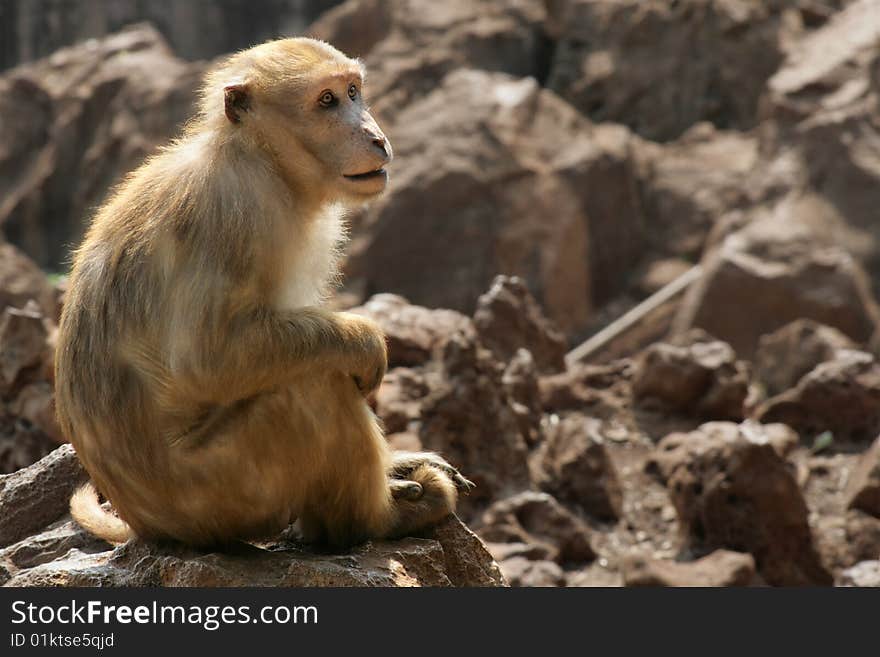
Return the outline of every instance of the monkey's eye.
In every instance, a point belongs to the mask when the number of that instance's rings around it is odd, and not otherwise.
[[[329,91],[325,91],[319,98],[319,104],[324,107],[328,107],[332,106],[336,104],[336,98],[333,93]]]
[[[358,93],[358,91],[357,87],[353,84],[351,84],[348,89],[348,96],[353,100],[357,97]]]

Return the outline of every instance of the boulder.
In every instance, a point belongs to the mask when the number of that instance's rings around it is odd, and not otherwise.
[[[781,459],[786,459],[799,444],[799,435],[785,424],[759,424],[749,419],[739,424],[731,422],[709,422],[701,425],[697,433],[710,435],[721,441],[736,441],[740,436],[744,436],[753,443],[770,445]],[[690,446],[687,442],[687,433],[675,432],[676,440],[670,437],[668,441],[663,443],[664,449],[657,447],[645,462],[645,470],[658,478],[663,482],[667,482],[677,468],[681,466],[682,454],[682,445]]]
[[[422,402],[429,392],[428,384],[423,373],[417,369],[397,367],[387,373],[376,393],[375,405],[377,415],[381,418],[387,433],[392,434],[410,431],[420,419]]]
[[[606,419],[618,414],[631,403],[631,382],[635,373],[635,365],[631,359],[622,359],[605,364],[573,363],[566,372],[539,378],[539,392],[542,406],[546,412],[579,411],[587,411],[592,415]]]
[[[729,235],[708,251],[702,260],[703,276],[686,292],[674,324],[674,333],[681,334],[692,328],[700,328],[731,345],[739,356],[750,360],[757,349],[760,337],[798,319],[809,319],[837,329],[856,342],[867,342],[880,322],[880,310],[871,294],[870,282],[860,264],[840,247],[823,244],[821,236],[796,213],[798,206],[792,199],[777,206],[774,212]]]
[[[536,560],[548,560],[561,564],[581,564],[592,561],[596,556],[590,544],[590,531],[585,523],[561,505],[548,493],[527,491],[494,503],[481,517],[477,530],[482,538],[492,544],[503,544],[512,549],[495,551],[507,558],[522,556]]]
[[[544,316],[541,309],[521,278],[500,275],[495,278],[489,290],[478,298],[474,319],[474,324],[481,342],[492,351],[500,362],[509,362],[520,348],[529,350],[540,373],[552,373],[564,370],[567,345],[564,335]]]
[[[517,415],[505,393],[501,380],[502,372],[487,350],[483,349],[476,340],[457,334],[450,337],[443,352],[440,370],[432,375],[430,391],[422,402],[418,435],[422,445],[427,449],[439,452],[476,484],[476,488],[467,496],[460,498],[459,511],[465,518],[490,502],[530,487],[527,459],[527,442]]]
[[[833,359],[841,350],[858,348],[855,343],[838,330],[810,320],[802,319],[790,323],[775,331],[760,338],[755,357],[755,376],[765,387],[767,394],[775,395],[794,387],[802,377],[820,364]]]
[[[110,185],[136,166],[159,144],[168,139],[191,114],[197,89],[205,65],[187,63],[174,56],[162,36],[152,27],[142,23],[112,35],[59,50],[50,57],[12,69],[0,76],[0,227],[8,240],[22,249],[42,267],[58,270],[68,258],[67,246],[80,242],[90,211],[102,201]]]
[[[517,418],[521,433],[524,437],[529,447],[534,447],[543,439],[542,418],[543,417],[538,379],[535,362],[531,352],[526,349],[518,349],[510,360],[502,375],[502,384],[506,393],[512,410]]]
[[[400,123],[399,110],[433,90],[447,73],[460,68],[469,68],[508,73],[518,77],[545,78],[552,45],[545,35],[544,23],[546,8],[541,0],[521,0],[515,3],[493,0],[476,3],[465,0],[456,0],[439,4],[428,0],[349,0],[322,16],[307,29],[309,34],[328,41],[349,55],[363,58],[370,72],[370,92],[373,108],[383,120]]]
[[[552,494],[563,503],[570,504],[599,519],[614,520],[620,517],[622,512],[623,494],[619,478],[606,447],[599,420],[577,414],[571,414],[552,423],[543,442],[533,457],[533,479],[538,487]]]
[[[550,3],[549,31],[557,40],[547,85],[595,120],[623,122],[641,135],[656,141],[672,140],[698,121],[710,121],[722,128],[746,129],[755,125],[759,98],[766,82],[782,60],[784,41],[800,32],[795,23],[785,19],[784,2],[758,3],[741,0],[683,0],[675,3],[664,0],[575,0]]]
[[[644,228],[634,164],[630,154],[636,143],[624,127],[608,125],[594,126],[564,102],[530,78],[517,79],[503,74],[461,69],[450,73],[425,96],[402,109],[393,129],[395,155],[390,190],[353,221],[353,237],[345,270],[349,287],[394,292],[422,305],[473,312],[478,298],[499,272],[520,276],[548,315],[566,334],[585,329],[592,309],[625,288],[628,274],[643,254]]]
[[[647,227],[652,253],[689,259],[680,265],[682,274],[701,254],[706,240],[719,218],[734,210],[747,207],[765,195],[765,190],[758,138],[752,134],[718,130],[712,124],[704,122],[695,125],[673,142],[658,144],[647,142],[634,151],[639,165]]]
[[[29,258],[14,246],[0,239],[0,312],[9,307],[22,308],[30,301],[36,302],[41,310],[47,317],[55,318],[57,313],[55,293],[45,273]],[[0,187],[5,183],[0,182]]]
[[[880,438],[877,438],[872,445],[860,458],[856,466],[851,472],[846,486],[845,493],[848,508],[861,510],[880,518]]]
[[[830,430],[835,440],[869,441],[880,432],[880,366],[872,355],[865,352],[844,350],[836,354],[834,360],[822,363],[800,379],[795,387],[765,401],[754,412],[754,418],[761,422],[781,422],[787,424],[800,433],[802,439],[809,444],[820,433]]]
[[[57,447],[58,443],[43,431],[25,419],[8,414],[0,414],[0,477],[4,474],[13,473],[38,461]]]
[[[684,540],[689,548],[696,551],[722,548],[752,554],[762,578],[771,585],[829,585],[833,578],[818,556],[808,521],[808,509],[792,470],[766,437],[727,423],[709,423],[690,433],[674,433],[661,440],[656,449],[666,464],[661,470],[677,513]]]
[[[743,405],[748,393],[750,372],[745,362],[738,361],[731,346],[700,331],[692,331],[679,339],[675,344],[657,343],[644,350],[637,359],[635,374],[632,383],[633,399],[639,406],[667,412],[706,418],[740,420],[743,416]]]
[[[458,333],[473,336],[475,330],[471,319],[457,312],[443,309],[430,309],[411,304],[404,298],[393,294],[383,293],[372,296],[364,305],[351,309],[350,311],[368,316],[378,323],[387,336],[389,367],[422,365],[433,356],[440,352],[451,335]]]
[[[63,515],[68,509],[70,497],[75,489],[88,479],[71,445],[64,445],[54,450],[47,456],[28,467],[6,475],[0,475],[0,547],[4,547],[35,533]]]
[[[316,553],[297,543],[283,540],[257,544],[241,543],[222,552],[204,552],[173,544],[158,545],[135,540],[113,550],[104,549],[85,538],[78,538],[80,530],[70,524],[28,538],[0,553],[0,561],[8,573],[7,586],[136,586],[140,587],[171,586],[199,587],[218,586],[375,586],[398,587],[425,586],[503,586],[505,582],[499,568],[478,538],[455,518],[450,518],[426,534],[427,538],[407,538],[396,541],[373,541],[339,555]]]
[[[46,348],[47,332],[43,322],[43,317],[39,310],[34,307],[27,307],[23,309],[8,307],[0,313],[0,394],[5,395],[9,394],[24,371],[41,365],[45,356]]]
[[[856,0],[848,3],[824,25],[792,46],[779,70],[769,79],[762,103],[761,150],[775,155],[778,162],[791,170],[788,178],[801,181],[830,202],[843,217],[852,233],[847,245],[853,253],[868,262],[873,274],[877,274],[880,225],[876,220],[876,208],[880,206],[880,167],[878,161],[880,130],[877,120],[880,103],[880,3],[876,0]]]
[[[68,7],[53,0],[10,0],[4,8],[4,18],[12,25],[4,33],[4,47],[0,52],[0,70],[47,55],[68,45],[101,37],[124,26],[141,21],[149,21],[158,26],[177,52],[187,59],[202,59],[241,49],[277,36],[280,31],[298,33],[323,10],[336,4],[340,0],[322,0],[272,1],[264,3],[258,12],[253,12],[253,6],[243,0],[228,0],[207,4],[166,1],[144,3],[137,0],[115,0],[111,3],[92,2],[79,6],[75,12],[68,11]]]
[[[640,555],[629,556],[623,560],[622,567],[624,583],[627,587],[662,586],[671,587],[715,587],[746,586],[752,583],[756,576],[755,561],[751,555],[727,550],[715,550],[711,554],[692,562],[678,562],[652,558]]]

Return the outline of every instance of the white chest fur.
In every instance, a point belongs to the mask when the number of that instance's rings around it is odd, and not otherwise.
[[[291,310],[307,306],[319,305],[332,289],[336,279],[341,249],[346,233],[341,209],[332,208],[323,215],[305,226],[299,225],[284,237],[283,248],[285,252],[281,280],[276,299],[276,305],[279,310]]]

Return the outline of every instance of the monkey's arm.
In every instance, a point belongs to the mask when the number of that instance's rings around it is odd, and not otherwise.
[[[374,322],[364,317],[348,313],[332,312],[317,308],[303,308],[294,311],[282,312],[266,309],[238,313],[224,326],[217,325],[208,331],[210,339],[197,339],[187,342],[201,346],[175,355],[174,379],[176,383],[186,385],[193,398],[218,403],[227,403],[273,389],[291,382],[313,368],[323,371],[336,370],[352,377],[360,390],[366,395],[379,385],[387,367],[387,355],[384,335]]]

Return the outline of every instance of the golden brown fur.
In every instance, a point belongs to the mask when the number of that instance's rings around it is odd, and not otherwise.
[[[88,530],[118,543],[132,532],[146,538],[172,537],[196,545],[277,533],[298,517],[306,539],[342,546],[371,537],[402,535],[428,526],[454,509],[458,489],[470,484],[441,458],[431,454],[392,454],[363,397],[378,386],[386,367],[384,335],[364,317],[322,309],[320,303],[335,281],[344,207],[371,199],[385,187],[385,174],[379,168],[391,160],[391,147],[362,102],[362,66],[323,43],[303,38],[271,42],[235,55],[207,77],[199,112],[179,139],[131,174],[98,212],[75,258],[61,323],[56,365],[58,418],[98,489],[111,501],[119,519],[101,510],[95,490],[87,487],[72,498],[73,516]]]

